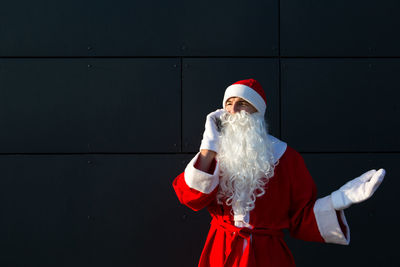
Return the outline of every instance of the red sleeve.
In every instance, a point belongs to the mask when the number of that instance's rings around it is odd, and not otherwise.
[[[292,151],[294,152],[292,162],[293,169],[291,172],[291,198],[289,215],[290,219],[290,235],[296,238],[308,241],[325,242],[319,231],[313,208],[316,200],[317,192],[316,186],[305,164],[303,159],[299,153],[293,150]]]
[[[217,186],[210,194],[203,193],[195,189],[189,187],[186,183],[184,177],[184,172],[178,176],[174,179],[173,183],[173,187],[178,198],[181,203],[196,211],[200,210],[208,206],[212,201],[216,199],[216,195],[218,190]]]

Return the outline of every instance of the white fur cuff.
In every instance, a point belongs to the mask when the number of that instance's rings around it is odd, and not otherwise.
[[[210,174],[197,169],[194,166],[197,160],[200,153],[197,153],[195,157],[190,161],[186,168],[184,172],[184,176],[186,184],[191,188],[195,189],[203,193],[208,194],[212,192],[216,188],[219,183],[219,166],[218,161],[213,174]]]
[[[336,215],[336,211],[332,204],[331,196],[330,195],[323,198],[317,200],[314,206],[314,212],[318,227],[320,233],[326,243],[332,243],[346,245],[350,244],[350,230],[344,215],[344,211],[339,211],[341,219],[345,225],[347,233],[347,238],[342,231],[340,226]]]

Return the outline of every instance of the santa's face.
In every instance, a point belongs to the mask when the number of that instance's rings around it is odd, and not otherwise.
[[[242,110],[245,111],[250,114],[257,112],[256,108],[250,104],[250,103],[243,99],[239,97],[232,97],[228,99],[225,104],[225,110],[232,114],[242,111]]]

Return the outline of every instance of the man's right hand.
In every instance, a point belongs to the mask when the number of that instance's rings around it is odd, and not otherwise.
[[[201,142],[200,150],[210,150],[215,152],[218,153],[219,145],[219,136],[218,121],[220,120],[220,116],[226,112],[224,109],[219,109],[207,115],[205,125],[205,130],[203,134],[203,138]]]

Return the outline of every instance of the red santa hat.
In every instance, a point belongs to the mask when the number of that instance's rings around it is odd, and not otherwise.
[[[228,99],[232,97],[239,97],[244,99],[255,107],[260,114],[265,115],[266,105],[267,102],[265,93],[259,82],[254,79],[247,79],[236,82],[228,87],[225,92],[223,102],[223,108],[225,108],[225,104]]]

